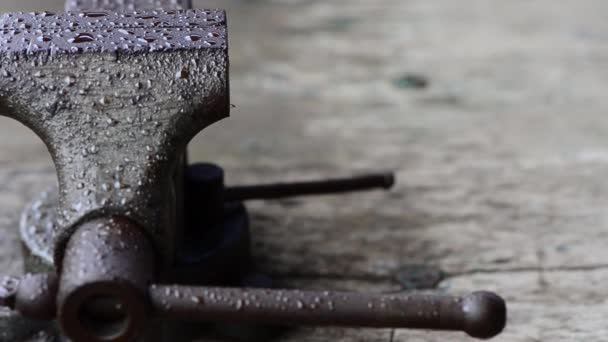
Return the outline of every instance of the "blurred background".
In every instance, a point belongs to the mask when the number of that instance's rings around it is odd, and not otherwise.
[[[472,0],[462,1],[396,0],[221,0],[194,1],[195,7],[220,7],[228,10],[230,40],[232,116],[202,132],[191,145],[192,160],[212,160],[227,168],[227,183],[234,184],[348,175],[365,171],[395,170],[400,182],[393,192],[252,204],[254,252],[262,270],[290,286],[378,291],[408,291],[410,266],[421,265],[442,275],[422,287],[456,294],[481,289],[496,291],[508,299],[510,314],[509,328],[495,341],[605,341],[607,308],[608,181],[608,98],[605,94],[608,81],[608,2],[597,0],[558,2],[546,0]],[[24,202],[54,181],[53,167],[44,146],[32,133],[10,119],[0,118],[0,224],[6,232],[0,240],[1,267],[15,273],[19,271],[14,228]],[[469,341],[461,335],[391,330],[306,329],[293,334],[292,341]],[[62,10],[63,0],[1,0],[0,11]]]

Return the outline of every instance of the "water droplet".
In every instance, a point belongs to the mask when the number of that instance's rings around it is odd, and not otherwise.
[[[196,42],[202,39],[202,36],[196,34],[192,34],[185,37],[185,39],[189,41]]]
[[[37,41],[42,42],[50,42],[52,39],[52,37],[47,35],[42,35],[37,38]]]
[[[156,39],[157,38],[149,37],[145,37],[143,38],[139,38],[138,40],[143,43],[153,43]]]
[[[136,19],[142,19],[146,20],[159,18],[157,16],[153,15],[143,15],[141,16],[137,16]]]
[[[106,96],[102,97],[99,101],[99,103],[105,106],[109,105],[111,102],[111,98],[109,96]]]
[[[183,67],[176,73],[175,77],[178,79],[188,79],[189,75],[189,69],[185,67]]]
[[[70,75],[65,77],[64,82],[69,86],[73,86],[75,84],[76,80],[76,78],[74,76]]]
[[[118,32],[125,35],[133,35],[136,34],[132,31],[127,30],[123,29],[119,29]]]
[[[95,38],[92,34],[86,33],[81,33],[76,36],[77,37],[71,38],[68,41],[68,42],[73,43],[82,43],[91,42],[95,40]]]
[[[108,16],[108,13],[102,12],[83,12],[79,14],[80,17],[84,17],[95,18]]]

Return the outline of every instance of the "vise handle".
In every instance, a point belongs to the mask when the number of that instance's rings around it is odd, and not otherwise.
[[[506,324],[506,304],[497,294],[479,291],[463,297],[420,294],[376,294],[267,289],[231,288],[154,284],[155,263],[153,246],[141,228],[124,217],[113,217],[90,221],[73,234],[67,246],[60,276],[44,274],[26,276],[20,282],[12,281],[12,290],[1,291],[0,302],[18,311],[23,315],[38,319],[58,319],[64,333],[75,341],[131,341],[143,331],[148,316],[159,316],[163,318],[207,322],[213,321],[300,325],[322,325],[408,328],[463,331],[476,338],[490,338],[501,332]]]

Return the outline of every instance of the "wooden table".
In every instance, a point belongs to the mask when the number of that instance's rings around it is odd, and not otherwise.
[[[495,341],[601,341],[606,339],[608,261],[605,245],[608,240],[608,184],[603,177],[608,171],[608,97],[604,96],[608,77],[608,26],[606,1],[586,0],[568,2],[511,0],[430,1],[426,0],[242,1],[204,1],[204,6],[228,7],[231,29],[232,117],[204,131],[192,145],[192,160],[212,160],[227,167],[229,184],[305,179],[383,169],[398,171],[399,185],[390,193],[372,193],[252,204],[255,257],[263,271],[289,286],[375,291],[400,291],[396,275],[403,266],[419,264],[437,267],[447,274],[436,290],[457,294],[479,289],[495,290],[509,301],[509,328]],[[5,273],[20,272],[17,226],[21,207],[36,193],[55,181],[50,158],[39,140],[19,125],[2,117],[0,127],[0,268]],[[299,329],[288,334],[282,341],[470,341],[463,334],[359,329]],[[62,0],[50,2],[45,9],[39,0],[0,5],[1,10],[61,9]]]

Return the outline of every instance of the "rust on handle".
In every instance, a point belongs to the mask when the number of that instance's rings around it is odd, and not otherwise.
[[[463,331],[473,337],[482,338],[490,338],[498,334],[503,330],[506,320],[506,306],[503,299],[491,292],[476,292],[463,297],[418,294],[408,295],[367,294],[343,292],[319,292],[292,290],[246,289],[230,288],[216,288],[152,285],[149,292],[151,303],[156,315],[171,319],[203,321],[218,321],[304,325],[403,328]]]
[[[224,199],[227,201],[240,201],[256,199],[274,199],[299,196],[341,193],[368,190],[378,188],[385,189],[389,189],[395,184],[395,176],[391,173],[382,173],[380,174],[372,174],[349,178],[302,182],[270,184],[264,185],[241,186],[227,187],[224,191]]]

